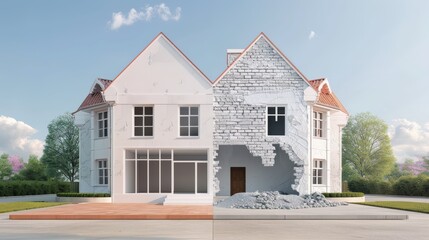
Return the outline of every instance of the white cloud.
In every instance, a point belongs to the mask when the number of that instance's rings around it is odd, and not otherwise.
[[[313,31],[312,30],[309,34],[308,39],[311,40],[315,37],[316,37],[316,33]]]
[[[389,127],[389,133],[391,140],[393,150],[396,157],[399,162],[403,162],[406,158],[410,158],[416,160],[424,156],[429,156],[429,123],[424,124],[423,126],[416,122],[410,121],[406,119],[395,119]]]
[[[128,26],[133,24],[138,21],[150,21],[154,17],[158,16],[164,21],[168,21],[172,20],[177,21],[181,18],[181,7],[176,7],[174,15],[166,4],[162,3],[159,5],[149,6],[149,5],[140,11],[133,8],[129,11],[128,15],[126,16],[121,12],[117,12],[112,14],[112,19],[108,23],[108,24],[112,30],[118,29],[123,26]]]
[[[34,154],[40,157],[42,156],[44,146],[44,142],[38,139],[33,139],[32,136],[36,133],[36,129],[23,122],[7,116],[0,115],[0,153],[6,153],[10,155],[17,155],[24,158],[26,160],[30,154]]]

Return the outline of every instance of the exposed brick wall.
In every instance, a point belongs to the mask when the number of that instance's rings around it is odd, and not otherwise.
[[[307,161],[307,105],[304,100],[304,90],[309,86],[271,46],[265,39],[261,37],[213,88],[215,101],[214,102],[215,125],[214,138],[214,157],[216,157],[220,145],[246,145],[252,155],[261,157],[264,166],[273,166],[275,155],[273,144],[280,144],[280,147],[288,153],[289,157],[295,164],[295,184],[291,187],[299,192],[306,190],[307,180],[303,178],[305,161]],[[286,130],[286,137],[266,137],[266,109],[266,105],[287,105]],[[219,162],[214,160],[214,176],[219,171]],[[215,192],[219,191],[219,181],[215,176],[214,183]]]

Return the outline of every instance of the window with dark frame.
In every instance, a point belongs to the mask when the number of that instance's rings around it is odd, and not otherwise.
[[[199,107],[197,106],[182,106],[184,107],[180,107],[180,120],[179,118],[180,124],[180,136],[199,136]]]
[[[108,112],[106,111],[104,112],[99,112],[98,115],[97,119],[98,123],[98,137],[100,138],[109,136],[108,135]]]
[[[97,160],[98,164],[98,184],[103,185],[107,185],[108,183],[108,170],[107,160],[105,159],[101,160]]]
[[[134,136],[138,136],[151,137],[153,136],[153,106],[140,106],[138,107],[134,107]]]
[[[285,135],[286,125],[286,107],[282,106],[269,106],[271,107],[267,107],[267,122],[268,132],[267,132],[269,136],[283,136]]]
[[[314,160],[313,171],[313,184],[318,185],[323,184],[323,166],[324,168],[323,160]]]

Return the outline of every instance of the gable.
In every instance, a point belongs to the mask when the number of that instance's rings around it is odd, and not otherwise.
[[[214,85],[218,84],[221,80],[235,68],[248,68],[259,69],[263,73],[265,73],[265,78],[269,78],[269,75],[275,78],[276,73],[280,71],[279,68],[279,64],[284,64],[285,67],[283,69],[293,74],[289,74],[289,75],[300,79],[304,82],[306,87],[311,86],[308,80],[296,67],[268,38],[264,33],[261,33],[249,45],[225,70],[215,81],[213,84]],[[281,65],[280,69],[282,69]]]
[[[114,81],[104,92],[107,100],[116,95],[138,95],[142,94],[149,95],[164,95],[168,94],[181,95],[190,95],[207,94],[211,93],[211,83],[203,73],[174,45],[165,35],[161,33],[116,77]]]

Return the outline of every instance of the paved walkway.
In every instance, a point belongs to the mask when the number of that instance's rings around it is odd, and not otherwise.
[[[424,202],[429,203],[429,197],[415,196],[409,196],[389,195],[385,195],[369,194],[365,194],[365,196],[366,202],[377,201],[400,201],[419,202]]]

